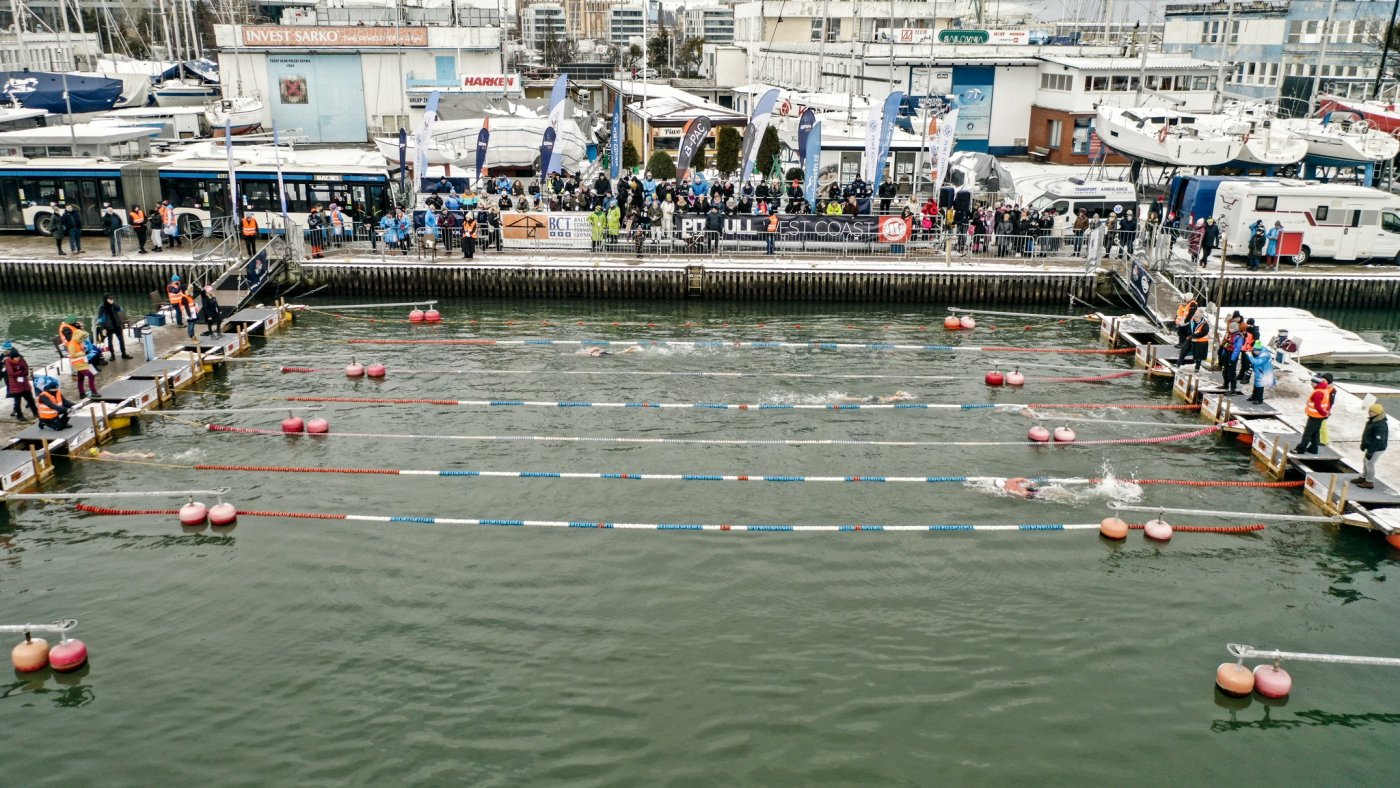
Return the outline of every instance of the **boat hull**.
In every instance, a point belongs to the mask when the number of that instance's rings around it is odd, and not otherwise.
[[[1374,102],[1352,101],[1332,96],[1321,96],[1319,106],[1319,113],[1336,112],[1351,112],[1364,118],[1375,129],[1390,135],[1400,130],[1400,110],[1393,105]]]
[[[219,87],[212,86],[188,87],[190,86],[172,87],[158,86],[153,93],[156,104],[163,107],[194,106],[202,106],[211,101],[219,98]]]
[[[1262,166],[1281,166],[1296,163],[1306,156],[1309,151],[1308,143],[1304,140],[1287,133],[1279,133],[1272,131],[1266,136],[1252,136],[1245,142],[1237,160],[1244,163]]]

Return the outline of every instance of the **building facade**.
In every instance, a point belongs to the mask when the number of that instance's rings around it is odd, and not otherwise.
[[[521,13],[521,34],[523,43],[528,47],[542,53],[551,41],[558,41],[568,36],[568,26],[565,8],[557,3],[535,3],[523,9]]]
[[[643,9],[638,5],[619,5],[612,5],[608,10],[608,23],[607,42],[615,46],[626,46],[634,40],[640,40],[646,35],[646,27]]]
[[[735,22],[734,9],[730,7],[703,7],[701,8],[686,8],[678,14],[678,21],[686,38],[701,38],[708,44],[722,45],[735,43]]]

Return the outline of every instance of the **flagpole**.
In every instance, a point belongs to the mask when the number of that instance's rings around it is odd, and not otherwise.
[[[225,143],[229,180],[229,199],[230,215],[233,229],[237,229],[239,225],[239,217],[237,193],[236,171],[234,161],[232,143],[231,120],[230,115],[225,115]]]
[[[274,148],[274,156],[281,213],[283,221],[283,232],[284,238],[288,235],[289,221],[285,187],[280,157],[280,136],[275,120],[273,126]]]

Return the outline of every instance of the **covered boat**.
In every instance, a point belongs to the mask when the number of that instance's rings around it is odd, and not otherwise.
[[[29,109],[39,109],[55,114],[78,114],[110,111],[122,98],[123,84],[121,80],[102,77],[32,71],[0,71],[0,92],[7,103]]]

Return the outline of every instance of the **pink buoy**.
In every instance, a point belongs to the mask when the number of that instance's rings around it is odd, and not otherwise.
[[[1129,528],[1126,522],[1119,518],[1115,517],[1109,517],[1101,520],[1100,533],[1104,538],[1115,540],[1122,540],[1126,538]]]
[[[1264,697],[1269,698],[1284,698],[1291,692],[1292,680],[1288,672],[1280,667],[1272,665],[1257,665],[1253,671],[1254,681],[1254,690]]]
[[[1060,443],[1070,443],[1076,440],[1076,433],[1070,428],[1062,426],[1057,428],[1053,432],[1053,437],[1055,442]]]
[[[330,428],[329,423],[326,419],[317,417],[308,420],[305,425],[307,433],[314,434],[325,434],[329,432]]]
[[[1012,370],[1014,371],[1005,374],[1005,384],[1011,386],[1022,386],[1025,382],[1025,376],[1017,370]]]
[[[984,379],[986,384],[990,386],[1002,386],[1005,381],[1005,376],[1000,371],[993,371],[987,372]]]
[[[425,319],[425,312],[422,310],[414,308],[408,315],[408,319],[410,323],[422,323]]]
[[[1049,429],[1041,425],[1037,425],[1030,428],[1027,435],[1028,439],[1033,442],[1042,443],[1050,441],[1051,437],[1051,433]]]
[[[296,415],[289,415],[289,417],[281,421],[281,432],[289,434],[294,434],[303,432],[305,428],[304,420]]]
[[[362,377],[365,373],[365,367],[357,362],[353,358],[350,364],[346,366],[345,371],[346,376],[350,378],[357,378]]]
[[[944,328],[950,330],[959,330],[963,327],[961,321],[958,317],[949,315],[951,316],[946,317],[944,321]]]
[[[387,369],[383,364],[377,363],[372,363],[366,367],[366,373],[369,378],[384,378],[387,373]]]
[[[425,312],[425,319],[427,323],[437,324],[441,322],[442,318],[441,312],[436,309],[430,309]]]
[[[1216,685],[1224,694],[1234,697],[1245,697],[1255,688],[1255,676],[1249,669],[1238,663],[1226,662],[1218,666],[1216,677]]]
[[[49,650],[49,664],[56,672],[69,672],[79,669],[87,662],[88,656],[87,648],[83,641],[75,639],[62,640]]]
[[[1168,541],[1172,538],[1173,532],[1172,527],[1166,522],[1160,519],[1153,519],[1148,521],[1144,525],[1144,535],[1149,539],[1160,541]]]
[[[963,329],[972,329],[976,327],[976,323],[975,319],[969,316],[965,316],[960,319],[960,324]]]
[[[34,638],[26,634],[26,639],[15,646],[11,651],[12,664],[18,672],[33,672],[41,670],[48,665],[48,656],[50,651],[47,641],[42,638]]]
[[[209,509],[209,518],[211,525],[218,527],[234,525],[236,523],[237,515],[237,509],[231,504],[222,502]]]
[[[186,526],[203,526],[206,522],[208,518],[208,509],[204,503],[191,501],[181,507],[178,514],[181,525]]]

